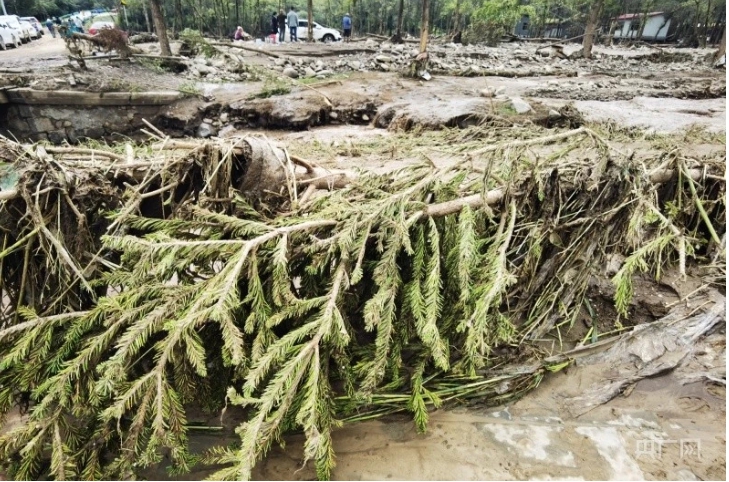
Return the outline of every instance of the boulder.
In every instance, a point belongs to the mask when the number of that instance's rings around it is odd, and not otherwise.
[[[216,132],[215,128],[211,125],[204,122],[200,124],[197,130],[197,136],[203,138],[214,136]]]
[[[298,78],[299,76],[297,70],[291,67],[285,67],[283,71],[283,75],[284,75],[291,78]]]
[[[531,111],[532,109],[530,105],[520,97],[515,97],[511,99],[511,104],[515,111],[519,114],[525,114]]]

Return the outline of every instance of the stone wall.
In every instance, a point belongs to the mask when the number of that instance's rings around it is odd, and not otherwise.
[[[141,119],[145,118],[151,121],[157,116],[160,106],[102,106],[98,107],[78,106],[54,106],[9,104],[7,108],[6,120],[4,128],[11,136],[19,139],[36,141],[47,140],[57,145],[66,141],[73,144],[84,138],[99,139],[115,134],[128,134],[137,131],[144,125]]]
[[[123,92],[101,93],[70,91],[37,91],[30,89],[13,89],[5,91],[4,103],[0,102],[0,134],[21,140],[39,141],[46,140],[55,144],[67,142],[74,144],[85,138],[94,139],[106,138],[116,134],[128,135],[138,133],[140,128],[144,126],[143,119],[153,122],[171,104],[179,100],[182,95],[178,92]]]

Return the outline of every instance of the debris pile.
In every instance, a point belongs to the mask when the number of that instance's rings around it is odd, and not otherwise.
[[[473,148],[440,167],[429,161],[384,174],[328,171],[260,137],[202,141],[171,140],[152,128],[152,142],[139,146],[59,148],[0,141],[0,157],[5,163],[1,196],[3,308],[0,323],[0,411],[23,403],[30,411],[21,425],[0,437],[0,460],[14,478],[131,478],[137,468],[160,462],[164,453],[181,473],[202,459],[188,450],[188,410],[202,400],[210,410],[245,408],[238,447],[215,447],[201,461],[222,466],[215,479],[249,479],[254,465],[287,431],[302,430],[306,436],[303,459],[314,461],[319,478],[328,478],[335,463],[331,432],[341,422],[409,410],[421,431],[426,427],[429,408],[470,397],[497,404],[534,388],[545,374],[568,365],[567,357],[545,357],[537,341],[571,325],[583,308],[591,277],[600,273],[609,255],[624,257],[612,278],[619,321],[630,326],[634,276],[675,264],[682,275],[694,263],[709,265],[725,231],[725,152],[698,159],[678,146],[667,146],[661,156],[623,153],[592,129],[522,131],[515,141],[513,127],[490,126]]]

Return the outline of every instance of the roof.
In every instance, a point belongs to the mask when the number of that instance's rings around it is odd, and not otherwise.
[[[644,15],[641,13],[632,13],[628,14],[623,14],[617,17],[616,16],[616,20],[630,20],[638,18],[640,18]],[[652,17],[662,15],[665,13],[662,11],[654,11],[656,12],[651,12],[647,14],[648,17]]]

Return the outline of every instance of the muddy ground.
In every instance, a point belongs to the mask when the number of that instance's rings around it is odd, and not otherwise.
[[[499,123],[514,124],[514,136],[532,123],[548,127],[597,122],[601,129],[633,129],[615,148],[657,155],[666,135],[691,137],[697,158],[706,152],[725,151],[726,111],[725,70],[715,70],[707,59],[711,51],[666,49],[598,47],[596,61],[573,60],[539,54],[535,44],[504,44],[498,48],[450,46],[435,47],[436,73],[430,81],[404,79],[397,72],[411,49],[363,41],[352,45],[250,45],[278,56],[225,47],[247,67],[231,69],[234,60],[192,59],[184,73],[172,74],[146,62],[91,61],[87,72],[67,60],[62,40],[45,37],[34,44],[0,53],[0,82],[46,89],[118,90],[131,89],[176,89],[191,93],[188,99],[170,109],[157,125],[173,135],[218,135],[263,134],[298,154],[327,167],[390,170],[425,157],[435,163],[445,162],[477,143],[488,143],[488,137],[468,138],[475,126]],[[516,403],[498,407],[450,407],[432,414],[429,432],[420,435],[406,416],[348,425],[335,434],[338,465],[334,472],[335,479],[414,479],[716,480],[726,478],[725,333],[723,328],[710,335],[687,356],[680,369],[641,380],[616,398],[585,413],[575,413],[575,399],[614,379],[616,367],[602,363],[578,365],[544,379],[538,389]],[[647,278],[639,286],[631,325],[657,320],[705,282],[698,276],[685,281],[667,281],[660,285]],[[256,478],[311,480],[314,476],[312,466],[301,468],[301,436],[293,435],[257,467]],[[221,432],[192,434],[193,450],[234,439],[235,417],[229,414],[221,421],[218,415],[194,421],[223,426]],[[613,313],[597,279],[593,294],[603,333],[615,329]],[[561,341],[577,345],[585,335],[588,327],[582,321]],[[157,479],[168,477],[162,468],[145,475]],[[690,378],[698,372],[711,373],[715,380]],[[193,481],[207,474],[198,470],[185,477]],[[520,114],[517,98],[523,100],[530,109]],[[284,74],[287,67],[296,70],[296,80]],[[544,347],[557,349],[557,340],[549,339]],[[154,44],[140,46],[153,54]]]

